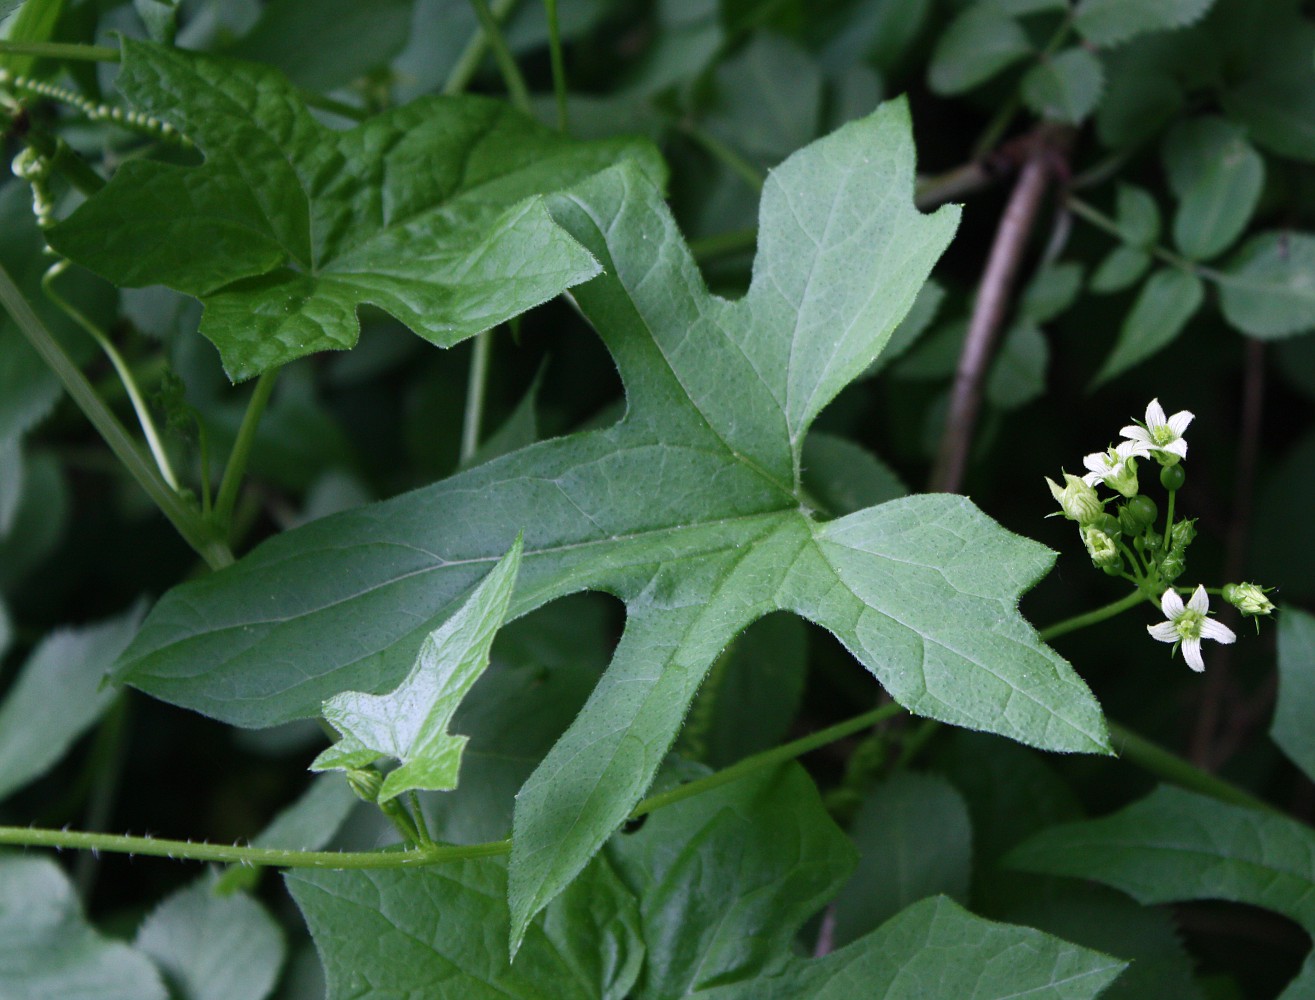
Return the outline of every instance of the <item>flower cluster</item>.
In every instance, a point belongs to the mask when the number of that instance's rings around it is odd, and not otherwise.
[[[1167,620],[1147,627],[1152,638],[1180,647],[1189,666],[1197,672],[1205,669],[1200,649],[1203,638],[1230,644],[1237,638],[1230,628],[1209,617],[1209,600],[1205,586],[1175,588],[1174,583],[1186,570],[1187,549],[1196,536],[1195,520],[1174,518],[1175,497],[1187,479],[1183,464],[1189,450],[1184,435],[1195,416],[1185,409],[1167,417],[1157,398],[1146,407],[1145,419],[1123,427],[1120,442],[1083,458],[1086,475],[1064,474],[1064,485],[1046,480],[1063,516],[1077,523],[1080,537],[1094,565],[1106,573],[1128,580],[1148,599],[1158,604]],[[1254,584],[1231,584],[1216,592],[1248,617],[1268,616],[1274,609],[1264,589]],[[1157,530],[1159,505],[1141,491],[1138,462],[1152,460],[1159,465],[1159,480],[1168,494],[1163,530]],[[1113,496],[1102,498],[1096,487],[1111,489]],[[1117,504],[1113,512],[1106,509],[1110,503]],[[1191,593],[1186,603],[1181,595]]]

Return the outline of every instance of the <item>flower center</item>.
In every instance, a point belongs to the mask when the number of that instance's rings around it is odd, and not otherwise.
[[[1202,623],[1206,617],[1204,613],[1186,607],[1183,612],[1174,620],[1174,626],[1181,640],[1200,638]]]
[[[1160,446],[1164,446],[1173,442],[1177,436],[1171,427],[1167,424],[1163,424],[1155,427],[1149,431],[1156,445]]]

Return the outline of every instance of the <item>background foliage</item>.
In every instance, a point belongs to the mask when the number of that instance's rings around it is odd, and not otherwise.
[[[1299,0],[491,0],[181,0],[0,2],[0,99],[14,174],[0,190],[0,566],[0,819],[6,844],[77,844],[56,828],[208,841],[215,851],[88,840],[109,853],[0,853],[0,995],[213,998],[393,996],[644,997],[1299,997],[1315,991],[1310,962],[1315,680],[1315,536],[1307,515],[1315,477],[1315,20]],[[1262,581],[1281,608],[1258,632],[1224,606],[1239,643],[1209,649],[1199,676],[1144,633],[1161,615],[1144,603],[1081,632],[1045,629],[1127,593],[1091,563],[1041,478],[1078,467],[1154,399],[1196,413],[1179,515],[1197,519],[1190,582]],[[361,868],[307,867],[314,851],[352,852]],[[285,874],[231,864],[240,841]]]

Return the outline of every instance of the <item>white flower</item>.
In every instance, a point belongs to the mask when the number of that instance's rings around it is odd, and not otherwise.
[[[1168,620],[1148,627],[1149,634],[1158,641],[1181,644],[1185,659],[1192,670],[1199,672],[1205,670],[1200,648],[1202,639],[1208,638],[1224,644],[1231,644],[1237,639],[1231,629],[1216,620],[1208,618],[1209,602],[1204,587],[1199,585],[1186,604],[1174,589],[1167,589],[1161,597],[1161,607]]]
[[[1103,452],[1089,454],[1082,460],[1089,473],[1081,478],[1091,487],[1100,481],[1128,498],[1138,494],[1138,485],[1135,458],[1146,458],[1150,456],[1150,449],[1144,442],[1130,440],[1121,442]]]
[[[1131,441],[1142,443],[1151,451],[1156,453],[1157,460],[1166,465],[1174,465],[1187,456],[1187,444],[1182,435],[1195,416],[1189,411],[1180,411],[1167,418],[1157,399],[1153,399],[1146,409],[1144,426],[1130,425],[1123,428],[1119,433]]]

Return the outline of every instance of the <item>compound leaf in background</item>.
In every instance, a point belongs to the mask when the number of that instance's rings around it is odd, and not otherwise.
[[[1215,0],[1081,0],[1075,11],[1074,26],[1087,41],[1096,46],[1113,46],[1143,33],[1176,29],[1193,24],[1205,15]]]
[[[1222,311],[1229,322],[1244,333],[1263,339],[1285,337],[1315,329],[1315,234],[1287,232],[1265,232],[1252,237],[1229,261],[1219,281]]]
[[[285,874],[286,884],[307,922],[326,970],[329,1000],[374,996],[461,1000],[625,1000],[637,978],[644,954],[635,899],[601,857],[530,926],[513,965],[507,951],[506,859],[495,857],[418,868],[356,871],[293,871]]]
[[[1035,872],[1097,880],[1122,891],[1145,904],[1217,898],[1267,908],[1294,920],[1309,933],[1315,933],[1315,831],[1300,822],[1278,814],[1231,804],[1169,786],[1161,786],[1153,794],[1107,817],[1048,828],[1015,849],[1005,860],[1013,867]],[[1282,996],[1294,1000],[1315,985],[1315,958],[1308,957],[1300,975]]]
[[[49,1000],[56,997],[94,997],[98,1000],[166,1000],[167,992],[154,965],[144,954],[125,944],[103,938],[85,920],[73,887],[56,863],[41,857],[0,856],[0,982],[5,1000]]]
[[[282,930],[262,905],[243,893],[215,895],[215,878],[206,875],[172,894],[156,907],[140,927],[134,945],[156,962],[178,1000],[263,1000],[273,991],[286,953]]]
[[[510,875],[514,934],[574,877],[640,799],[673,741],[708,667],[740,630],[774,610],[790,611],[830,629],[903,705],[918,713],[1060,751],[1104,752],[1109,748],[1103,718],[1087,687],[1017,613],[1017,597],[1049,568],[1054,554],[999,527],[961,496],[906,497],[826,523],[813,518],[798,487],[804,436],[816,413],[874,360],[955,229],[955,209],[924,217],[912,205],[913,152],[906,106],[896,101],[797,153],[774,171],[764,187],[757,261],[748,295],[734,303],[709,294],[656,185],[630,161],[549,200],[553,219],[591,251],[606,270],[574,295],[616,360],[629,398],[625,417],[613,427],[540,442],[423,490],[317,521],[271,540],[233,567],[176,589],[161,602],[120,666],[119,677],[158,696],[239,724],[256,727],[318,712],[323,700],[342,690],[388,691],[406,674],[425,635],[452,613],[524,525],[524,560],[509,618],[581,588],[611,592],[627,604],[627,623],[611,666],[574,722],[525,785],[517,799]]]
[[[1102,384],[1156,353],[1175,339],[1200,306],[1204,298],[1204,287],[1199,277],[1186,270],[1165,267],[1157,271],[1146,281],[1124,322],[1115,345],[1092,384]]]
[[[1165,137],[1163,156],[1170,186],[1179,202],[1173,225],[1175,244],[1191,259],[1207,260],[1227,249],[1246,227],[1259,200],[1265,177],[1264,161],[1247,141],[1242,130],[1220,118],[1200,117],[1179,124]]]
[[[530,121],[500,102],[474,97],[430,97],[390,111],[346,131],[332,131],[315,121],[288,80],[273,69],[124,39],[118,89],[138,111],[173,124],[205,153],[205,163],[195,167],[136,160],[123,164],[107,187],[47,233],[61,253],[121,286],[163,284],[203,300],[201,332],[217,345],[231,379],[247,378],[313,352],[354,347],[359,334],[358,305],[374,303],[435,344],[448,346],[530,308],[597,273],[598,263],[553,223],[538,196],[572,183],[628,155],[642,156],[649,170],[661,172],[647,145],[624,139],[579,144]]]
[[[1099,58],[1083,48],[1075,47],[1043,60],[1027,72],[1021,83],[1021,94],[1025,103],[1041,117],[1069,124],[1077,124],[1093,112],[1099,103],[1104,86],[1104,72]]]
[[[45,772],[63,756],[73,742],[107,710],[119,692],[103,683],[115,661],[135,633],[142,614],[139,607],[124,614],[92,625],[56,630],[45,637],[30,654],[0,706],[0,800]]]
[[[1305,774],[1315,780],[1315,735],[1311,729],[1310,720],[1315,717],[1315,617],[1298,609],[1289,607],[1282,610],[1278,624],[1278,657],[1279,687],[1271,732],[1272,738]]]
[[[520,537],[455,613],[424,640],[411,672],[394,691],[381,695],[344,691],[325,702],[323,716],[342,736],[339,742],[319,755],[311,765],[312,771],[360,769],[382,757],[394,757],[401,764],[386,775],[377,797],[383,803],[409,790],[448,790],[457,787],[461,758],[469,737],[449,735],[448,728],[459,704],[487,667],[493,638],[504,621],[520,563],[522,541]]]

